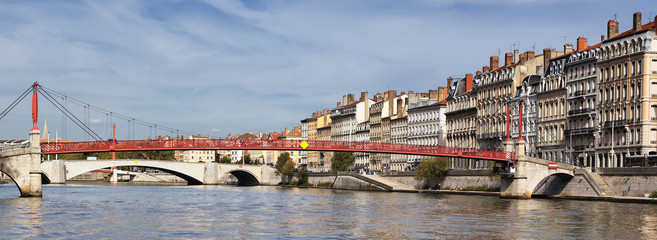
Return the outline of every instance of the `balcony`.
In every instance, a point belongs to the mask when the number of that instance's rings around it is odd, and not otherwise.
[[[576,145],[578,146],[574,146],[574,150],[577,151],[581,151],[586,149],[587,147],[587,145]]]
[[[574,96],[579,96],[584,95],[584,92],[582,91],[576,91],[574,94]]]
[[[503,136],[502,132],[491,132],[487,133],[482,133],[481,136],[482,140],[483,139],[498,138],[502,136]]]
[[[585,108],[581,109],[570,110],[567,115],[574,115],[586,113],[593,112],[593,109]]]
[[[564,130],[564,135],[578,135],[589,134],[593,134],[595,130],[595,128],[591,127],[587,128],[583,128],[570,130]]]
[[[614,121],[605,121],[604,126],[604,127],[621,126],[622,126],[628,123],[627,122],[626,120],[616,120]]]

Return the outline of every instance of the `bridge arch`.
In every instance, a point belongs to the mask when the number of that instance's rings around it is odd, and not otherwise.
[[[19,191],[19,195],[21,192],[21,187],[20,187],[18,182],[14,179],[14,176],[13,176],[7,172],[2,170],[0,167],[0,172],[9,177],[13,183],[18,189]],[[1,182],[3,180],[1,179],[0,179]]]
[[[169,161],[147,160],[97,160],[93,161],[82,160],[78,161],[66,161],[66,180],[67,180],[84,173],[96,170],[114,167],[121,167],[125,166],[134,167],[145,167],[155,169],[175,175],[182,178],[187,181],[189,185],[199,185],[203,184],[203,174],[205,171],[205,166],[202,164],[181,164]]]
[[[253,186],[260,185],[261,183],[256,174],[246,169],[233,169],[228,171],[223,175],[229,175],[229,174],[235,177],[238,181],[237,185],[240,186]]]
[[[566,186],[572,179],[574,175],[568,173],[558,172],[549,175],[542,179],[534,188],[532,192],[532,196],[540,197],[543,196],[552,196],[559,195],[564,190]]]

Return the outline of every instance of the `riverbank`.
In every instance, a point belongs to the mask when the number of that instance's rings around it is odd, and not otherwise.
[[[452,170],[442,178],[433,182],[415,180],[413,172],[395,172],[374,176],[343,172],[337,176],[329,173],[310,173],[308,181],[311,185],[302,187],[312,188],[314,184],[331,183],[331,189],[363,191],[381,191],[429,194],[469,195],[490,196],[500,196],[499,188],[501,179],[490,178],[483,170]],[[542,198],[629,203],[657,204],[657,199],[648,198],[646,192],[653,188],[657,182],[657,176],[652,176],[652,172],[635,168],[633,171],[641,171],[641,176],[635,175],[620,175],[617,170],[610,174],[610,170],[593,173],[578,168],[572,178],[566,181],[556,181],[557,179],[549,178],[535,190],[532,198]],[[497,191],[466,191],[453,189],[497,189]],[[407,186],[405,188],[391,187],[390,182]],[[442,190],[425,189],[432,186],[434,187],[441,186]],[[624,183],[619,183],[618,179],[624,179]],[[592,175],[600,176],[593,180]],[[382,182],[383,177],[387,183]]]

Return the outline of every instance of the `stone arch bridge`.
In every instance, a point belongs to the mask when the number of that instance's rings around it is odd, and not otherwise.
[[[41,170],[43,174],[43,182],[48,183],[63,183],[67,180],[84,173],[100,169],[114,167],[131,166],[146,167],[159,170],[173,174],[186,180],[191,185],[196,185],[207,184],[205,185],[219,184],[221,179],[229,175],[235,176],[238,180],[238,185],[246,186],[257,185],[275,185],[280,181],[280,177],[276,176],[274,168],[264,165],[251,165],[221,164],[213,162],[207,163],[197,163],[179,162],[156,160],[142,160],[127,159],[123,160],[62,160],[44,161],[41,165]]]

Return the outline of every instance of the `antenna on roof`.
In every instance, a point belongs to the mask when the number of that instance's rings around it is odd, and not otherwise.
[[[535,42],[532,47],[532,51],[535,52],[535,44],[536,46]]]
[[[617,14],[614,14],[614,21],[617,21]]]
[[[653,12],[649,12],[649,19],[650,21],[653,17],[651,16],[653,16]],[[654,21],[654,20],[653,19],[653,21]]]
[[[502,55],[501,54],[501,49],[502,48],[498,47],[498,56]]]
[[[567,42],[567,36],[563,36],[564,40],[564,44],[568,43]]]
[[[585,33],[585,36],[588,40],[589,36],[589,32],[587,30]]]

